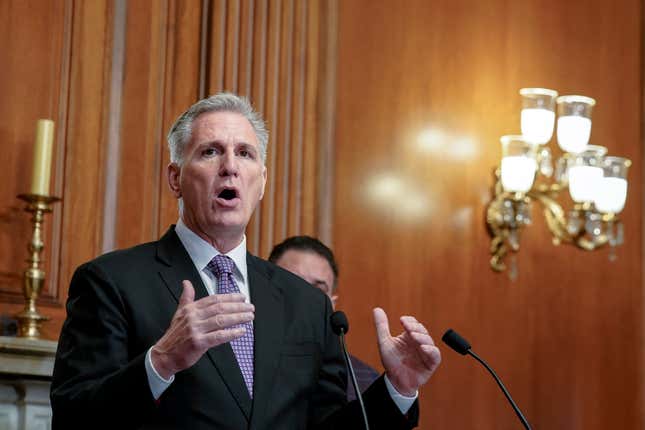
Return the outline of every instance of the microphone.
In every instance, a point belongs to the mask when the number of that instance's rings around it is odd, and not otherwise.
[[[369,426],[367,416],[364,405],[361,392],[359,388],[351,361],[345,344],[344,335],[349,331],[349,324],[346,315],[341,311],[334,311],[330,317],[330,321],[333,332],[339,337],[345,360],[346,366],[350,375],[350,378],[354,388],[358,401],[360,405],[364,421],[365,429],[369,430]]]
[[[526,429],[531,430],[531,427],[513,400],[503,384],[491,367],[471,350],[471,346],[469,342],[452,329],[450,329],[445,332],[441,340],[451,348],[460,354],[464,355],[468,354],[475,358],[479,362],[489,371],[494,378],[500,388],[511,405],[516,414]]]
[[[462,355],[466,355],[471,348],[471,346],[468,341],[459,335],[458,333],[451,329],[446,331],[441,340],[454,350]]]
[[[347,333],[349,329],[349,324],[345,314],[341,311],[337,311],[332,313],[330,320],[333,332],[337,335],[339,335]]]

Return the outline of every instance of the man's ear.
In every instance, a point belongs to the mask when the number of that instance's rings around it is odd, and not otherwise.
[[[263,167],[263,180],[262,189],[259,200],[263,200],[262,199],[264,195],[267,179],[267,169],[265,164]]]
[[[333,305],[334,309],[339,296],[334,294],[331,297],[332,307]]]
[[[167,178],[169,186],[173,194],[177,198],[181,198],[182,196],[180,184],[180,179],[181,169],[177,163],[171,162],[167,167]]]

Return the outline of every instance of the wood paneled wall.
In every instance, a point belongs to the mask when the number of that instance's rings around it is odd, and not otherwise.
[[[340,265],[340,307],[346,310],[353,325],[348,339],[354,353],[379,366],[370,308],[380,305],[389,313],[391,325],[398,330],[398,315],[413,314],[426,322],[437,342],[450,326],[468,338],[476,351],[494,366],[535,429],[643,429],[643,264],[642,2],[631,0],[611,4],[601,1],[410,0],[405,2],[352,0],[339,3],[339,14],[333,243]],[[628,239],[610,263],[607,250],[588,253],[565,246],[554,247],[538,206],[533,208],[534,224],[525,230],[517,257],[518,279],[512,283],[506,274],[496,274],[489,269],[489,239],[485,227],[485,205],[490,201],[494,167],[500,160],[499,136],[519,132],[520,88],[535,86],[557,89],[562,94],[582,94],[597,98],[591,142],[608,146],[611,154],[623,155],[635,161],[629,175],[628,203],[623,214]],[[477,363],[442,346],[443,363],[429,385],[421,391],[422,429],[515,429],[521,426],[492,379]]]
[[[643,104],[642,1],[524,0],[519,2],[464,0],[181,0],[7,0],[0,3],[0,24],[5,31],[0,41],[0,136],[4,146],[5,176],[0,189],[0,315],[10,315],[21,309],[21,278],[31,226],[16,195],[29,189],[35,120],[46,117],[57,121],[52,193],[64,197],[45,224],[47,282],[38,306],[54,320],[45,325],[45,337],[56,339],[62,321],[69,278],[77,265],[103,252],[156,238],[177,218],[176,204],[166,189],[165,170],[168,158],[164,137],[169,126],[184,109],[203,95],[226,89],[248,95],[269,121],[271,138],[268,161],[269,183],[266,195],[249,228],[249,249],[262,256],[288,234],[315,234],[332,243],[341,267],[341,306],[353,321],[349,339],[353,352],[378,367],[370,309],[380,304],[389,313],[393,330],[398,315],[415,314],[430,327],[437,341],[448,326],[461,331],[497,370],[535,428],[599,429],[610,428],[643,429],[643,285],[642,132]],[[523,234],[516,282],[490,270],[484,208],[490,197],[492,170],[500,158],[498,137],[519,130],[519,87],[543,86],[597,98],[592,140],[634,160],[625,214],[627,241],[610,264],[607,249],[589,254],[566,246],[554,247],[536,207],[533,225]],[[444,363],[421,395],[422,429],[508,429],[520,427],[494,383],[477,364],[442,347]]]
[[[3,182],[0,204],[5,215],[0,224],[1,262],[3,276],[0,285],[2,296],[1,313],[10,315],[22,308],[22,271],[26,268],[27,244],[31,234],[31,227],[21,201],[15,195],[29,191],[35,127],[37,118],[52,118],[56,124],[51,193],[63,197],[63,202],[55,205],[53,214],[47,217],[45,227],[45,266],[47,281],[39,303],[44,314],[54,320],[43,328],[47,338],[57,338],[64,311],[62,307],[71,273],[79,263],[100,251],[104,183],[102,177],[106,169],[104,163],[105,132],[107,113],[101,106],[107,106],[109,99],[109,74],[112,9],[107,2],[34,2],[8,1],[0,6],[0,19],[9,36],[2,38],[3,54],[0,90],[2,94],[0,128],[7,156],[6,163],[11,172]]]
[[[52,192],[64,199],[46,221],[46,287],[39,304],[41,311],[54,319],[43,327],[46,338],[58,338],[70,276],[78,265],[106,251],[156,239],[177,219],[177,206],[166,186],[166,166],[169,160],[164,136],[176,117],[199,98],[224,90],[249,96],[255,107],[265,114],[271,134],[267,162],[269,181],[265,196],[247,231],[249,250],[266,257],[273,244],[294,233],[323,234],[332,213],[317,203],[329,195],[328,182],[331,111],[329,107],[334,70],[327,67],[326,58],[335,54],[327,23],[334,21],[334,2],[262,0],[113,0],[81,1],[9,0],[0,4],[0,22],[8,32],[0,42],[3,68],[0,72],[0,130],[9,171],[0,198],[0,314],[10,316],[22,308],[21,275],[25,267],[27,241],[32,230],[16,194],[29,190],[35,125],[37,118],[52,118],[56,123],[55,154]]]

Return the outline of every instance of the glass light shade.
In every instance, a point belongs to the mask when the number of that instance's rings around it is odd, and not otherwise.
[[[523,88],[519,90],[522,97],[521,128],[522,134],[528,142],[539,144],[545,144],[549,142],[553,134],[555,119],[555,100],[558,94],[556,91],[542,88]]]
[[[595,100],[591,98],[584,96],[571,95],[558,97],[556,101],[558,108],[557,137],[558,144],[563,151],[573,153],[580,153],[586,150],[590,137],[592,123],[591,118],[592,109],[595,104]]]
[[[605,147],[592,145],[588,145],[586,150],[574,156],[568,170],[569,188],[569,192],[573,201],[578,203],[593,202],[596,195],[603,176],[602,157],[606,154],[607,150]]]
[[[531,188],[533,184],[537,167],[536,154],[536,145],[527,141],[524,136],[514,135],[507,135],[500,138],[502,149],[501,176],[501,182],[505,191],[512,192],[528,192]]]
[[[604,213],[611,213],[615,214],[620,213],[623,209],[625,204],[627,193],[627,173],[628,169],[631,164],[631,160],[621,157],[605,157],[602,162],[603,172],[603,176],[599,183],[598,190],[594,198],[594,203],[598,211]]]

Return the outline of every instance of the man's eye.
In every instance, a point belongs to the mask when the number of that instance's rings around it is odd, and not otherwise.
[[[242,157],[247,158],[253,158],[253,154],[252,152],[248,150],[243,149],[239,151],[239,155]]]
[[[202,155],[207,156],[211,156],[216,154],[216,150],[213,148],[207,148],[202,151]]]

